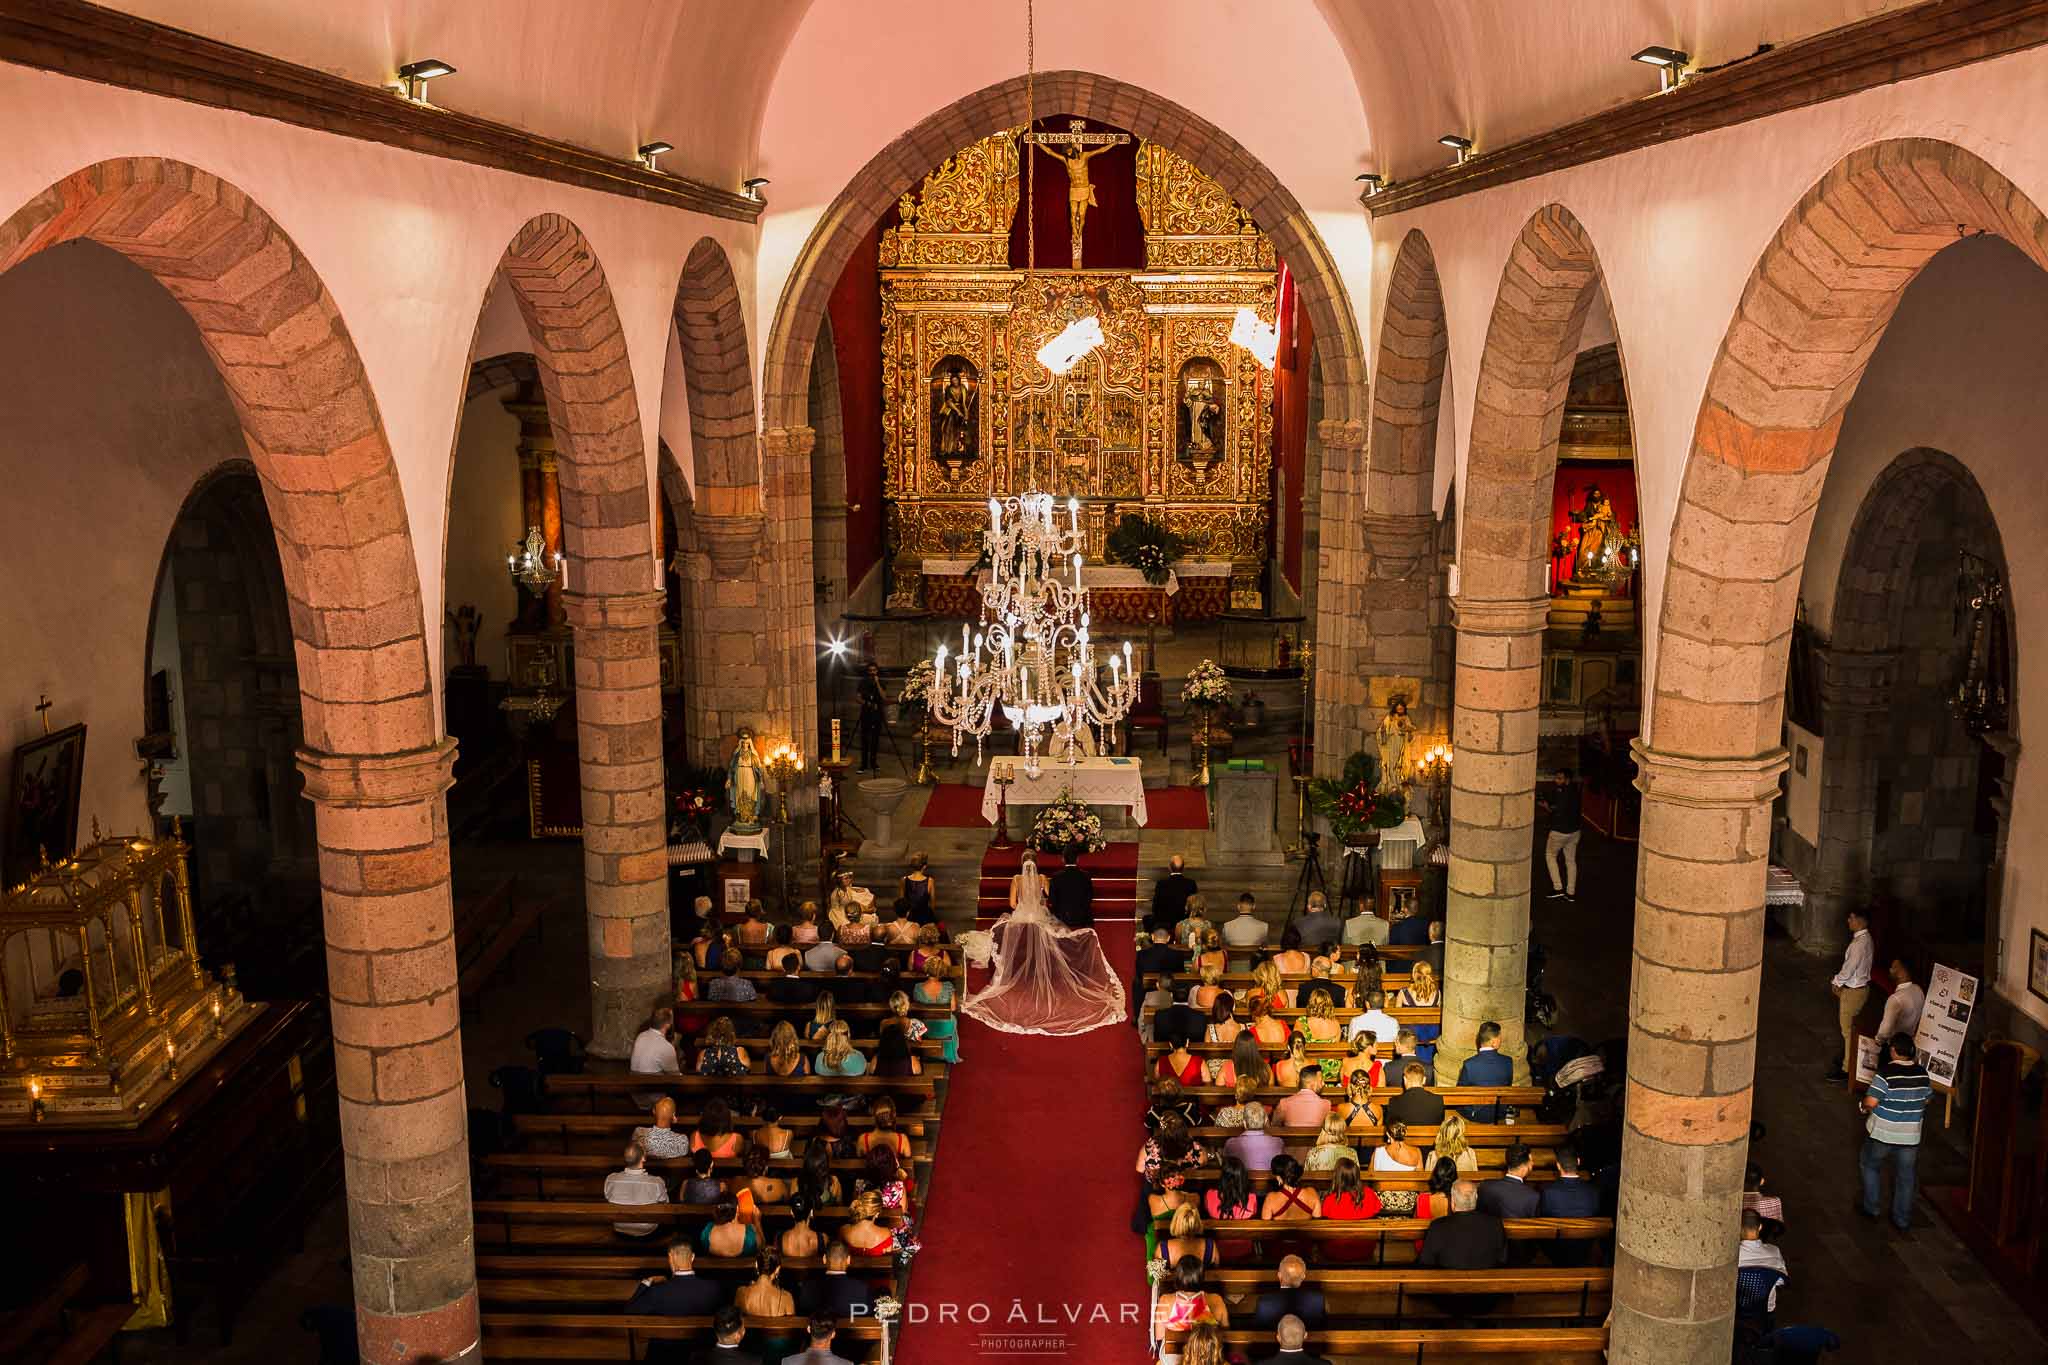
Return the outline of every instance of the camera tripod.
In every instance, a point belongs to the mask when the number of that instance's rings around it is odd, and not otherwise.
[[[1311,831],[1304,834],[1305,845],[1302,864],[1295,888],[1291,894],[1287,915],[1282,927],[1282,935],[1295,915],[1297,905],[1305,905],[1311,889],[1322,891],[1327,898],[1327,886],[1320,859],[1321,834]]]

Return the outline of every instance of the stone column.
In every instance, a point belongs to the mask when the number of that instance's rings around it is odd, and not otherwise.
[[[1476,1029],[1487,1020],[1501,1024],[1500,1052],[1514,1059],[1517,1082],[1527,1081],[1524,1028],[1538,711],[1547,598],[1498,601],[1462,599],[1453,602],[1457,639],[1447,903],[1443,1029],[1436,1062],[1439,1077],[1454,1078],[1463,1060],[1474,1052]]]
[[[763,730],[772,683],[767,621],[774,586],[762,566],[762,549],[766,531],[757,488],[699,487],[686,575],[691,580],[697,660],[688,664],[694,684],[685,686],[686,725],[694,763],[714,767],[723,761],[726,744],[743,724]]]
[[[353,1275],[362,1360],[379,1364],[430,1357],[450,1362],[481,1360],[470,1199],[456,945],[454,941],[445,793],[452,783],[455,744],[447,740],[428,749],[382,757],[343,757],[301,749],[298,759],[316,818]]]
[[[625,1058],[639,1024],[669,989],[671,971],[665,835],[658,627],[665,597],[659,592],[588,596],[571,592],[564,601],[574,634],[576,701],[582,799],[584,864],[592,1011],[589,1051],[604,1057]]]
[[[761,436],[768,552],[776,594],[776,610],[772,621],[777,711],[771,724],[776,733],[789,735],[806,760],[806,769],[789,794],[790,823],[785,831],[794,885],[800,889],[814,881],[821,845],[816,761],[819,749],[817,679],[820,648],[816,615],[816,591],[812,539],[812,454],[816,441],[815,429],[806,425],[765,430]]]
[[[1364,607],[1362,586],[1368,558],[1361,517],[1366,474],[1364,423],[1331,419],[1318,423],[1317,432],[1322,452],[1318,494],[1319,521],[1315,632],[1314,724],[1315,776],[1339,775],[1347,755],[1363,746],[1370,700],[1360,646]]]
[[[1723,1365],[1731,1339],[1742,1183],[1751,1111],[1771,810],[1787,760],[1782,748],[1748,759],[1692,759],[1661,753],[1634,745],[1643,803],[1635,925],[1625,1131],[1617,1235],[1610,1361],[1646,1365]]]
[[[1358,662],[1368,676],[1410,679],[1415,686],[1407,689],[1411,715],[1421,737],[1443,735],[1448,718],[1429,709],[1421,689],[1430,670],[1429,596],[1433,579],[1435,551],[1435,518],[1429,513],[1410,514],[1363,512],[1354,518],[1363,531],[1366,560],[1359,589],[1361,601],[1357,621],[1365,637]]]

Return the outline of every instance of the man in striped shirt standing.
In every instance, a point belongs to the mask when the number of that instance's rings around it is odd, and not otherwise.
[[[1866,1139],[1860,1155],[1861,1191],[1859,1213],[1873,1220],[1879,1216],[1882,1170],[1888,1164],[1892,1166],[1894,1183],[1890,1212],[1891,1223],[1901,1231],[1909,1231],[1916,1184],[1916,1166],[1924,1112],[1932,1094],[1931,1080],[1916,1058],[1913,1037],[1901,1032],[1889,1038],[1887,1059],[1873,1078],[1861,1102],[1866,1114]]]

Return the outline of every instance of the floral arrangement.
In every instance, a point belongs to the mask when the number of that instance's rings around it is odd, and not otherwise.
[[[1203,658],[1189,673],[1181,691],[1182,702],[1198,705],[1226,705],[1233,697],[1232,688],[1221,667],[1212,660]]]
[[[1399,793],[1378,793],[1379,763],[1371,754],[1360,751],[1349,756],[1341,779],[1317,779],[1309,783],[1309,798],[1312,808],[1329,820],[1332,829],[1341,839],[1368,830],[1392,828],[1407,817],[1406,799]]]
[[[933,660],[927,659],[913,664],[906,677],[899,700],[901,705],[922,708],[929,706],[930,693],[935,680],[935,666]]]
[[[1125,514],[1104,541],[1105,559],[1138,569],[1147,582],[1154,585],[1165,584],[1173,561],[1184,558],[1192,546],[1189,540],[1165,527],[1136,514]]]
[[[1053,802],[1041,807],[1033,822],[1030,843],[1036,850],[1062,852],[1077,847],[1089,852],[1101,852],[1106,846],[1100,818],[1064,790]]]
[[[690,837],[703,838],[714,805],[708,792],[697,787],[676,791],[671,798],[673,835],[679,840]]]
[[[1170,1268],[1166,1259],[1162,1256],[1153,1259],[1147,1263],[1146,1272],[1148,1282],[1155,1287],[1160,1286],[1168,1277]]]

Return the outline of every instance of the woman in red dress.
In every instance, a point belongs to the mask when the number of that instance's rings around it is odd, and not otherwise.
[[[1382,1204],[1377,1192],[1361,1178],[1357,1161],[1341,1157],[1334,1166],[1330,1184],[1321,1201],[1321,1217],[1332,1220],[1354,1222],[1373,1219],[1381,1213]],[[1355,1262],[1373,1260],[1377,1255],[1377,1238],[1361,1238],[1354,1241],[1325,1241],[1318,1245],[1324,1261]]]
[[[1184,1086],[1200,1085],[1205,1079],[1201,1059],[1190,1053],[1186,1040],[1182,1039],[1175,1042],[1171,1050],[1160,1058],[1156,1069],[1159,1076],[1171,1076]]]

